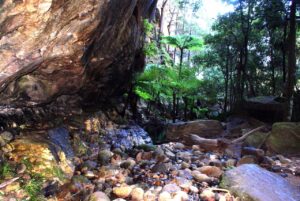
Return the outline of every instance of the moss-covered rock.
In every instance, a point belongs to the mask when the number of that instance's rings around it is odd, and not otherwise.
[[[247,146],[258,148],[261,148],[262,146],[265,142],[267,138],[270,134],[271,133],[267,133],[258,131],[254,133],[246,138],[245,143],[246,147]]]
[[[12,146],[12,150],[9,154],[12,160],[26,165],[28,171],[33,174],[38,174],[48,179],[56,178],[62,181],[64,181],[69,178],[70,179],[73,175],[74,168],[71,162],[67,158],[64,152],[56,145],[45,139],[41,136],[26,136],[16,139],[9,145]]]
[[[266,144],[269,150],[280,154],[290,154],[295,155],[300,153],[300,123],[282,122],[277,123],[273,124],[271,133],[266,142]]]

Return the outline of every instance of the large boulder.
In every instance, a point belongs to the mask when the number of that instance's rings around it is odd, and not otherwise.
[[[205,138],[213,138],[220,137],[220,136],[223,132],[224,131],[222,125],[219,121],[213,120],[195,120],[197,121],[184,122],[168,124],[165,131],[166,138],[170,141],[178,141],[183,140],[187,142],[189,141],[190,135],[190,134],[194,134]]]
[[[104,1],[74,0],[70,1],[64,0],[39,0],[21,1],[1,0],[0,5],[1,9],[0,14],[0,105],[2,109],[8,106],[21,107],[33,106],[52,102],[63,96],[62,102],[72,102],[83,99],[87,102],[92,101],[104,101],[111,97],[119,94],[125,90],[134,73],[144,68],[144,55],[142,50],[143,36],[143,19],[150,17],[155,10],[157,0],[110,0]]]
[[[221,186],[228,189],[236,195],[240,197],[244,201],[300,201],[300,189],[291,185],[290,183],[280,176],[266,170],[256,165],[250,164],[242,165],[226,172],[221,183]]]
[[[265,122],[271,122],[282,121],[286,119],[287,114],[286,112],[288,107],[288,103],[286,99],[280,97],[270,96],[257,96],[259,97],[254,97],[250,98],[245,101],[244,106],[245,109],[249,114],[251,116]]]
[[[259,148],[257,149],[261,148],[264,144],[266,140],[270,134],[269,132],[264,132],[258,131],[254,133],[249,136],[245,139],[244,145],[250,147]]]
[[[266,142],[266,144],[269,150],[280,154],[287,154],[298,155],[300,152],[300,123],[284,122],[281,122],[273,124],[271,133]]]

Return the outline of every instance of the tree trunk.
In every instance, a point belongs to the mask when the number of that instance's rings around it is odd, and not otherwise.
[[[224,107],[223,112],[225,113],[227,112],[228,98],[228,91],[229,75],[229,56],[230,58],[229,53],[229,45],[227,48],[227,49],[226,65],[225,66],[226,70],[225,75],[225,92],[224,103]]]
[[[159,28],[157,42],[159,50],[161,50],[162,46],[161,48],[161,39],[163,27],[164,13],[165,7],[168,1],[169,0],[164,0],[162,4],[162,6],[160,10],[161,14],[161,18],[159,22]],[[160,59],[160,63],[162,64],[164,63],[164,59],[161,53]]]
[[[294,92],[294,88],[296,81],[296,0],[292,0],[290,15],[290,27],[288,39],[289,44],[288,53],[288,61],[287,78],[284,93],[284,95],[287,99],[289,104],[288,111],[288,118],[290,121],[291,113],[291,105],[292,97]]]
[[[182,70],[183,59],[184,49],[182,48],[180,48],[180,58],[179,71],[179,80],[181,78],[181,74]]]
[[[287,24],[288,26],[287,19],[287,14],[285,18],[284,31],[283,39],[282,50],[282,74],[283,72],[282,77],[283,82],[285,85],[286,79],[286,45],[287,29]]]
[[[173,90],[173,109],[172,113],[173,123],[175,123],[176,119],[176,92],[177,91]]]
[[[272,74],[271,83],[272,91],[272,95],[274,96],[276,92],[276,86],[275,75],[275,71],[274,58],[274,54],[273,49],[271,44],[270,54],[271,60],[270,62]]]
[[[164,0],[160,9],[161,14],[159,24],[158,39],[158,45],[160,48],[161,43],[160,45],[160,40],[162,33],[163,28],[164,12],[166,4],[167,4],[168,0]]]

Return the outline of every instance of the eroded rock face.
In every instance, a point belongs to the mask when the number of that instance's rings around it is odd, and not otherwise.
[[[49,103],[62,95],[78,95],[86,101],[104,100],[119,93],[124,88],[135,71],[142,70],[144,63],[144,56],[142,52],[143,20],[154,13],[156,0],[102,0],[98,1],[84,0],[5,0],[0,2],[0,105],[20,107]]]

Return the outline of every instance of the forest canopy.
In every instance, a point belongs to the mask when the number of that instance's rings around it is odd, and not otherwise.
[[[200,26],[199,17],[206,14],[201,12],[204,0],[161,0],[158,4],[159,14],[154,21],[144,20],[144,28],[147,41],[144,47],[144,51],[147,57],[147,63],[144,73],[138,75],[134,83],[135,92],[147,105],[148,110],[153,112],[152,108],[161,108],[154,114],[174,120],[178,119],[185,120],[199,118],[217,118],[228,113],[241,110],[244,104],[249,98],[262,96],[275,97],[280,97],[287,102],[292,113],[287,116],[296,120],[299,105],[300,71],[298,66],[299,50],[299,31],[297,25],[299,10],[297,1],[273,0],[241,0],[223,1],[223,5],[230,6],[231,11],[218,16],[209,28]]]

